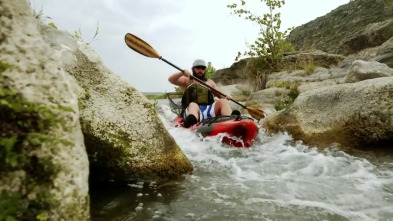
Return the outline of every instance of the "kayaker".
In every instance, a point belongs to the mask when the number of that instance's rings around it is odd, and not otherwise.
[[[236,110],[232,111],[228,100],[229,96],[222,96],[221,94],[217,93],[202,85],[196,80],[189,79],[191,74],[187,69],[182,72],[175,73],[168,78],[169,82],[180,87],[183,91],[182,102],[184,123],[184,127],[188,128],[189,127],[204,119],[219,116],[240,115],[240,111]],[[209,86],[217,91],[221,92],[214,81],[205,77],[206,67],[206,62],[202,59],[197,59],[193,62],[192,69],[192,76],[204,82]],[[217,100],[213,99],[215,95],[218,99]]]

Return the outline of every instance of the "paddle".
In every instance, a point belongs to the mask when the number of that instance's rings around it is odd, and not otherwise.
[[[136,36],[129,33],[128,32],[125,36],[125,42],[129,48],[141,54],[142,55],[153,58],[157,58],[163,61],[182,72],[184,72],[184,71],[175,65],[166,60],[159,55],[154,48],[144,41]],[[259,120],[265,117],[264,112],[261,110],[254,108],[250,107],[246,107],[246,106],[236,101],[231,98],[228,99],[230,100],[248,111],[251,116],[256,119]],[[226,95],[216,90],[208,85],[204,82],[190,75],[191,78],[197,81],[204,86],[208,88],[214,92],[226,97]]]

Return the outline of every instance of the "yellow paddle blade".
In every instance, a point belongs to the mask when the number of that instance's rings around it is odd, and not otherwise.
[[[263,111],[255,108],[250,107],[246,107],[247,110],[252,117],[258,120],[259,120],[265,117],[265,115]]]
[[[155,49],[147,43],[141,39],[136,36],[129,33],[128,32],[125,36],[125,42],[129,48],[145,56],[155,58],[159,58],[160,60],[161,56],[155,51]]]

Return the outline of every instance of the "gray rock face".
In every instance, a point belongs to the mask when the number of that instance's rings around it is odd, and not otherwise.
[[[350,36],[342,40],[341,45],[342,48],[345,48],[346,53],[349,54],[355,53],[360,51],[363,49],[380,45],[393,36],[393,19],[384,21],[378,22],[364,28],[361,32],[357,32]]]
[[[72,38],[70,34],[42,24],[34,18],[26,0],[0,1],[0,164],[0,220],[89,220],[89,201],[88,188],[89,168],[88,153],[93,174],[104,179],[165,179],[178,177],[193,170],[193,166],[181,151],[160,120],[151,104],[138,92],[105,67],[96,53],[87,45]]]
[[[392,8],[386,9],[386,1],[364,0],[354,0],[333,10],[329,13],[294,29],[290,34],[288,41],[298,50],[304,51],[312,49],[316,49],[331,53],[348,55],[369,47],[380,45],[392,36],[392,32],[390,31],[392,27],[383,23],[393,18]]]
[[[291,67],[295,69],[302,69],[311,64],[316,67],[320,67],[329,68],[337,66],[346,58],[341,55],[332,54],[326,53],[322,51],[310,51],[308,52],[294,52],[285,54],[280,64],[281,67]],[[218,83],[225,85],[249,83],[247,79],[250,78],[247,76],[249,61],[253,58],[246,58],[235,63],[229,68],[217,70],[213,76],[213,80]]]
[[[41,28],[42,35],[51,46],[58,53],[62,55],[62,60],[66,69],[75,79],[75,83],[73,87],[78,93],[81,116],[81,125],[90,162],[91,180],[125,180],[136,179],[153,180],[177,178],[193,170],[193,166],[184,155],[172,137],[164,127],[151,103],[139,92],[104,66],[100,58],[89,45],[75,40],[68,34],[47,26]]]
[[[262,110],[268,115],[275,112],[275,105],[278,100],[283,100],[288,99],[288,95],[290,91],[290,89],[284,88],[278,88],[274,87],[272,88],[268,88],[264,90],[258,91],[251,94],[247,102],[246,101],[246,106],[254,107]]]
[[[66,69],[75,77],[80,85],[86,90],[86,94],[81,99],[81,122],[87,150],[90,157],[91,167],[91,177],[106,180],[122,180],[139,179],[152,180],[177,178],[193,170],[193,166],[184,155],[172,137],[164,127],[151,103],[140,93],[105,67],[92,50],[88,47],[81,47],[75,54],[78,61]]]
[[[243,59],[231,65],[231,67],[223,69],[217,70],[211,79],[217,83],[221,83],[223,85],[228,85],[240,83],[244,83],[248,82],[245,79],[247,78],[245,72],[245,68],[247,64],[248,60],[249,59]]]
[[[375,57],[370,60],[371,61],[377,61],[381,63],[383,63],[387,65],[391,68],[393,68],[393,37],[391,38],[379,47]]]
[[[265,119],[264,126],[269,132],[287,131],[296,139],[303,140],[306,144],[321,146],[327,146],[333,143],[338,143],[345,147],[359,147],[393,142],[393,77],[380,78],[362,81],[357,83],[336,85],[308,91],[300,94],[291,107],[279,112],[272,114]]]
[[[351,83],[358,82],[364,80],[376,78],[381,77],[386,77],[393,76],[393,69],[388,67],[386,64],[384,64],[377,62],[369,62],[358,60],[357,60],[352,63],[352,65],[349,70],[345,79],[346,84],[347,83]]]
[[[53,50],[43,41],[39,31],[39,21],[35,19],[26,1],[19,0],[15,1],[0,1],[0,140],[0,219],[15,220],[89,220],[88,176],[89,166],[82,133],[79,121],[79,114],[77,97],[70,86],[70,77],[61,67],[60,54]]]
[[[315,66],[327,68],[338,66],[345,58],[344,56],[335,54],[331,54],[321,51],[311,51],[307,52],[298,52],[289,54],[284,56],[282,62],[284,66],[292,66],[296,68],[297,69],[304,68],[306,65],[311,64]]]

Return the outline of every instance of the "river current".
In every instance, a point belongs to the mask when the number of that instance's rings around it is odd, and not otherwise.
[[[103,187],[91,187],[91,208],[92,220],[161,220],[165,221],[180,220],[226,220],[297,220],[301,221],[310,220],[393,220],[393,155],[367,151],[355,151],[349,154],[335,147],[320,149],[296,142],[286,133],[268,135],[260,128],[258,138],[251,148],[232,148],[220,142],[221,136],[202,139],[189,130],[173,127],[172,120],[176,117],[165,103],[158,106],[160,118],[183,152],[195,167],[193,174],[185,176],[184,179],[165,183],[143,182],[132,182],[125,184],[115,184]]]

